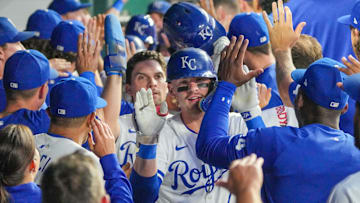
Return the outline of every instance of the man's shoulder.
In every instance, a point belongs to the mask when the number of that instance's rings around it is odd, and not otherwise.
[[[328,203],[336,203],[340,202],[344,203],[349,202],[360,199],[360,193],[358,192],[360,189],[360,171],[349,176],[337,184],[333,189],[329,197]]]

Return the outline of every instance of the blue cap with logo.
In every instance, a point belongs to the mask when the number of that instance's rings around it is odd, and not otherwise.
[[[95,109],[104,108],[107,104],[105,100],[97,96],[97,90],[94,84],[93,84],[88,80],[84,78],[80,77],[71,77],[61,81],[52,88],[50,94],[50,109],[51,115],[68,118],[72,118],[86,116],[97,110]]]
[[[232,36],[233,36],[237,37],[244,34],[244,38],[249,40],[249,47],[254,47],[263,45],[269,43],[269,34],[267,29],[266,24],[261,15],[256,13],[250,12],[252,13],[244,13],[236,15],[232,20],[230,24],[228,35],[227,35],[230,40]]]
[[[38,9],[30,16],[27,23],[26,28],[27,31],[34,31],[35,33],[35,37],[42,39],[50,39],[52,32],[54,29],[62,20],[61,16],[56,12],[55,11],[46,9],[47,10]]]
[[[82,3],[77,0],[53,0],[49,6],[48,8],[53,10],[57,12],[61,15],[65,14],[68,12],[70,12],[78,10],[83,8],[87,8],[93,5],[90,3]]]
[[[200,48],[208,53],[210,56],[213,55],[213,45],[221,36],[226,36],[226,32],[223,26],[203,9],[194,5],[190,3],[184,2],[180,2],[172,5],[165,14],[163,19],[164,25],[164,30],[170,41],[179,49],[190,47]]]
[[[351,14],[340,17],[337,20],[338,22],[346,25],[350,25],[359,30],[360,30],[360,1],[357,1],[352,9]]]
[[[171,56],[167,65],[167,73],[168,81],[176,80],[183,78],[201,77],[208,78],[218,78],[215,72],[213,63],[211,59],[206,52],[201,49],[197,48],[185,48],[176,52]]]
[[[328,109],[339,110],[343,109],[347,103],[348,99],[348,95],[344,92],[338,87],[336,85],[337,82],[343,82],[344,78],[346,78],[346,75],[339,71],[336,67],[344,67],[341,63],[329,58],[323,58],[314,62],[306,69],[298,69],[292,72],[291,76],[296,83],[299,84],[309,98],[317,104],[323,107]]]
[[[35,34],[35,32],[19,32],[13,23],[9,18],[4,17],[0,17],[0,46],[6,43],[13,43],[25,40],[30,38],[34,36]]]
[[[347,77],[347,78],[344,79],[343,84],[344,90],[350,97],[359,102],[360,102],[360,73],[358,73]]]
[[[170,3],[166,1],[161,1],[161,0],[159,1],[155,1],[150,4],[149,5],[147,11],[148,14],[152,13],[156,12],[154,13],[159,13],[163,15],[165,14],[170,7],[171,5]]]
[[[78,35],[82,33],[84,33],[85,28],[83,24],[79,21],[75,20],[69,20],[67,21],[63,21],[58,24],[53,31],[51,37],[50,43],[53,48],[64,52],[72,52],[76,53],[77,51]]]
[[[50,68],[49,60],[41,53],[36,50],[29,50],[21,50],[16,52],[6,61],[4,71],[3,84],[5,88],[10,88],[16,90],[26,90],[35,88],[39,87],[44,84],[50,79],[54,79],[58,76],[55,70]]]

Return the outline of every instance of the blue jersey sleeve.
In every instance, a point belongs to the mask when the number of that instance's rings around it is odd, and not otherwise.
[[[240,137],[241,136],[235,136],[231,138],[228,136],[229,120],[229,113],[231,105],[231,100],[236,88],[233,84],[225,82],[220,82],[213,97],[212,101],[206,113],[202,122],[200,130],[196,143],[196,152],[198,157],[205,162],[209,164],[213,165],[217,167],[228,168],[231,161],[237,158],[236,151],[230,146],[236,146]]]
[[[132,195],[132,189],[130,184],[125,174],[119,165],[115,154],[110,154],[101,158],[100,160],[104,173],[105,187],[107,192],[110,196],[111,200],[111,202],[133,202]]]
[[[155,175],[151,177],[143,177],[138,174],[133,169],[130,177],[130,181],[133,187],[134,192],[133,194],[134,202],[137,203],[152,203],[156,201],[157,200],[160,187],[162,181],[158,176],[158,174]]]

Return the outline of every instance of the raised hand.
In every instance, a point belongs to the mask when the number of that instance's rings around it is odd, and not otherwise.
[[[343,63],[347,68],[343,68],[339,67],[338,69],[342,72],[343,72],[348,75],[352,75],[360,72],[360,62],[355,58],[351,55],[349,55],[347,60],[344,56],[342,59],[341,59]]]
[[[239,198],[245,193],[249,191],[256,192],[255,195],[257,195],[260,201],[260,191],[263,181],[263,177],[262,166],[264,161],[262,157],[258,158],[255,154],[250,154],[252,155],[246,157],[242,159],[234,160],[231,164],[229,168],[229,176],[227,181],[220,180],[216,184],[227,189],[234,194]]]
[[[207,1],[209,1],[209,7],[206,2],[207,0],[201,0],[200,1],[200,7],[204,9],[207,13],[217,20],[218,20],[216,12],[214,5],[213,0],[209,0]]]
[[[233,36],[231,39],[230,45],[222,51],[218,75],[220,80],[226,81],[232,83],[238,87],[249,81],[251,79],[261,74],[264,71],[261,69],[248,72],[245,72],[243,68],[243,62],[245,54],[249,42],[246,38],[244,41],[244,36],[242,35],[237,38]]]
[[[137,133],[137,143],[144,144],[155,144],[158,142],[158,138],[159,132],[165,124],[166,118],[164,117],[158,116],[154,102],[152,92],[150,88],[146,91],[143,87],[141,90],[136,93],[136,100],[134,105],[135,111],[135,117],[138,128],[140,133]],[[167,111],[167,106],[165,101],[161,105],[162,112]]]
[[[110,127],[105,123],[99,120],[95,119],[91,122],[91,126],[93,130],[93,134],[94,138],[93,140],[91,136],[88,137],[88,141],[91,152],[92,151],[100,158],[106,155],[115,153],[115,138],[112,133]],[[96,142],[93,142],[95,138]]]
[[[282,0],[278,0],[278,3],[274,2],[272,4],[273,22],[273,26],[271,23],[265,11],[262,13],[268,29],[270,38],[271,46],[274,53],[280,51],[284,51],[290,49],[296,42],[300,37],[301,32],[306,23],[304,22],[299,23],[295,30],[293,29],[292,14],[290,10],[286,5],[284,9]]]
[[[267,88],[265,84],[263,84],[257,83],[257,88],[259,103],[259,105],[261,109],[268,105],[272,95],[271,92],[271,88]]]
[[[99,36],[99,28],[97,28],[95,19],[91,19],[88,24],[86,29],[83,34],[80,34],[78,38],[78,54],[76,64],[76,68],[79,73],[80,74],[87,71],[96,72],[98,66],[98,62],[100,55],[101,46],[100,45],[100,41],[95,39],[98,34]]]

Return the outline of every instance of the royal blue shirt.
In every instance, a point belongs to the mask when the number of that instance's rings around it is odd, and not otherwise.
[[[231,98],[233,93],[224,88],[220,82],[216,92],[213,101],[205,115],[203,120],[196,144],[196,149],[198,157],[205,162],[215,166],[227,168],[232,161],[246,156],[252,153],[264,158],[264,163],[263,167],[264,175],[264,186],[266,193],[266,201],[273,202],[326,202],[327,198],[330,193],[333,186],[349,175],[360,170],[360,152],[354,145],[354,138],[350,135],[340,130],[335,129],[319,124],[315,124],[307,125],[301,128],[285,127],[260,128],[255,130],[251,130],[245,135],[237,135],[229,137],[227,133],[228,125],[228,114],[231,104],[226,104],[227,98]]]
[[[265,84],[267,87],[272,89],[271,92],[272,95],[270,100],[267,106],[263,107],[262,110],[264,110],[279,106],[283,105],[283,103],[279,94],[276,81],[276,75],[275,68],[276,68],[275,64],[273,64],[266,68],[265,68],[263,73],[257,77],[256,78],[256,82],[259,83]]]
[[[322,46],[323,56],[331,58],[340,61],[341,57],[351,54],[354,56],[351,43],[350,27],[336,22],[337,18],[351,13],[351,10],[356,1],[354,0],[344,0],[340,1],[336,0],[292,0],[285,4],[287,6],[291,9],[294,28],[301,22],[305,20],[306,24],[302,31],[302,34],[307,34],[316,38]]]
[[[33,111],[26,109],[21,109],[9,115],[2,118],[0,118],[0,129],[1,129],[10,124],[21,124],[29,127],[32,131],[34,135],[36,134],[45,133],[47,132],[50,126],[50,119],[45,110]]]
[[[42,197],[41,189],[33,182],[29,183],[16,186],[6,187],[7,192],[11,195],[11,197],[10,202],[13,203],[41,203]]]

